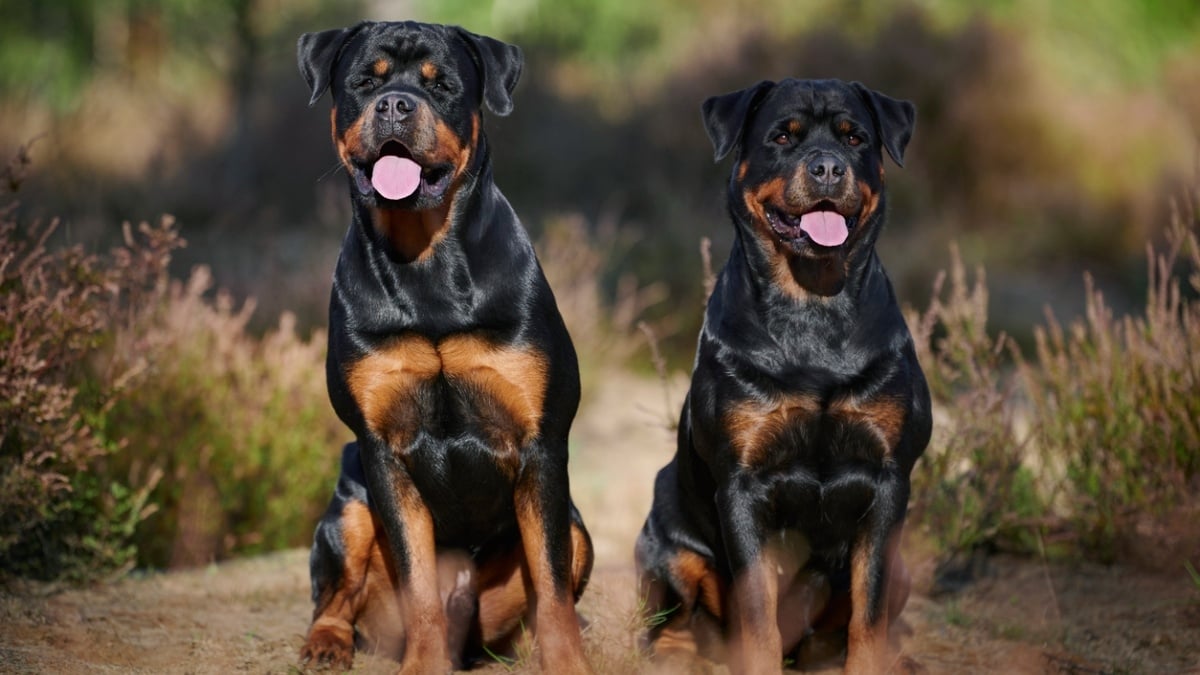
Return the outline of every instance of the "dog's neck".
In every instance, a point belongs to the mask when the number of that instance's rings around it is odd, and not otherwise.
[[[423,211],[412,211],[400,209],[388,209],[370,208],[368,217],[375,232],[390,244],[396,255],[403,262],[416,262],[425,260],[432,255],[433,248],[444,238],[450,227],[454,204],[452,200],[447,200],[443,205],[435,209]]]

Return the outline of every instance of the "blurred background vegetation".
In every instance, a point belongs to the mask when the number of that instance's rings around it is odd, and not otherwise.
[[[614,221],[634,242],[604,270],[610,289],[624,273],[667,284],[673,300],[698,303],[698,238],[712,237],[720,261],[732,236],[722,206],[725,167],[714,164],[696,111],[703,98],[764,79],[791,76],[852,78],[918,105],[920,120],[905,169],[890,169],[892,217],[881,249],[904,298],[921,297],[956,239],[968,264],[986,259],[993,270],[996,322],[1024,340],[1043,303],[1081,310],[1080,268],[1090,269],[1120,307],[1141,296],[1142,242],[1158,233],[1170,198],[1195,174],[1200,108],[1200,6],[1190,0],[1143,2],[1042,3],[1035,0],[805,3],[668,0],[330,2],[319,0],[64,0],[52,3],[0,0],[0,157],[36,137],[24,208],[31,215],[64,217],[66,234],[86,243],[113,234],[115,223],[175,214],[191,244],[175,261],[181,271],[198,262],[212,265],[217,285],[260,300],[256,328],[268,326],[281,309],[295,310],[304,329],[324,321],[327,273],[346,221],[343,179],[328,143],[326,101],[308,110],[293,54],[297,34],[371,17],[452,22],[521,44],[528,60],[512,117],[488,120],[500,184],[535,235],[560,215],[579,215],[593,225]],[[687,364],[698,316],[679,315],[668,337],[670,357]]]
[[[1056,411],[1071,389],[1002,380],[1021,370],[1018,355],[1089,359],[1041,328],[1046,306],[1067,323],[1091,308],[1100,290],[1110,311],[1141,313],[1155,277],[1146,274],[1148,241],[1165,250],[1173,200],[1194,193],[1200,125],[1200,6],[1192,0],[1064,2],[963,0],[760,2],[701,0],[436,0],[334,2],[330,0],[0,0],[0,158],[26,147],[31,166],[19,163],[20,200],[2,212],[14,236],[40,241],[34,224],[61,218],[46,245],[94,250],[124,246],[121,224],[173,215],[187,247],[160,252],[171,266],[137,302],[117,299],[129,316],[123,324],[97,327],[88,367],[56,375],[86,413],[62,423],[92,430],[96,446],[54,469],[66,480],[38,483],[49,501],[62,500],[73,467],[90,466],[98,482],[69,499],[108,514],[145,565],[185,564],[306,542],[336,466],[313,460],[337,448],[342,433],[324,401],[320,367],[329,276],[348,217],[344,181],[328,141],[327,101],[310,108],[294,61],[297,35],[370,18],[445,21],[520,44],[527,60],[512,116],[487,120],[499,184],[540,244],[589,373],[602,361],[649,369],[648,352],[631,347],[638,318],[654,325],[670,368],[688,368],[704,297],[700,240],[709,237],[719,266],[733,236],[723,206],[726,166],[713,164],[697,110],[706,96],[785,76],[854,79],[919,106],[918,126],[903,170],[889,164],[891,218],[879,248],[905,304],[928,308],[930,359],[945,367],[942,402],[981,428],[973,465],[1006,476],[1004,500],[1022,502],[1022,513],[989,514],[998,495],[963,495],[1000,489],[978,469],[964,480],[960,461],[929,461],[947,502],[921,505],[951,549],[1032,539],[1008,536],[1062,499],[1036,487],[1022,456],[1004,454],[1036,446],[1007,402],[1035,400]],[[965,292],[931,307],[929,291],[939,268],[988,267],[984,317],[970,313],[982,300]],[[1094,492],[1138,458],[1132,454],[1112,465],[1080,457],[1076,474]],[[1185,487],[1195,478],[1197,448],[1182,437],[1169,463]],[[1088,549],[1112,553],[1114,514],[1088,525]],[[0,456],[19,465],[31,456],[31,431],[20,440],[6,428]],[[1063,425],[1040,430],[1043,447],[1092,443]],[[1193,423],[1129,412],[1130,433]],[[116,362],[141,379],[138,388],[96,386]],[[117,568],[131,564],[128,549],[92,550]],[[1187,406],[1197,403],[1194,374],[1174,385]],[[1074,407],[1061,414],[1088,429],[1098,413]],[[991,375],[965,379],[962,357]],[[51,523],[62,513],[44,505],[34,509]],[[0,532],[0,559],[15,550]],[[1109,384],[1097,379],[1087,391],[1099,396]],[[316,464],[314,472],[274,474]],[[1197,290],[1183,280],[1184,302]],[[1194,211],[1175,218],[1190,227]],[[948,431],[943,444],[965,442]]]

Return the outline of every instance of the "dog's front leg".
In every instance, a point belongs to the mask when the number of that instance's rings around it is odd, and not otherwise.
[[[907,574],[899,557],[899,546],[907,500],[907,491],[899,480],[882,482],[861,533],[852,545],[850,561],[851,581],[851,617],[848,627],[847,656],[844,672],[864,675],[888,672],[890,665],[888,637],[890,619],[902,609],[907,593]]]
[[[519,529],[533,587],[531,606],[543,671],[549,673],[592,673],[583,653],[579,621],[575,610],[572,584],[573,552],[569,499],[569,487],[566,462],[566,447],[553,456],[541,448],[527,449],[523,454],[523,460],[514,495]]]
[[[440,596],[433,522],[431,513],[419,494],[405,466],[396,452],[378,439],[359,439],[365,450],[362,454],[372,504],[377,511],[386,533],[397,576],[398,598],[405,634],[405,648],[400,672],[409,675],[421,675],[450,672],[452,668],[446,641],[446,622]]]
[[[782,652],[781,637],[777,621],[778,589],[778,564],[770,547],[765,546],[767,533],[764,529],[766,500],[765,487],[743,472],[737,472],[717,493],[717,503],[721,527],[733,579],[730,613],[732,634],[730,666],[735,674],[781,673]]]

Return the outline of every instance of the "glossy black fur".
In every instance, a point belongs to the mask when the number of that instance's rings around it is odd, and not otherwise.
[[[855,546],[868,546],[872,555],[869,617],[882,614],[885,543],[903,525],[909,493],[909,474],[929,440],[931,425],[929,393],[892,288],[874,247],[886,212],[881,168],[885,151],[899,164],[913,128],[915,109],[853,82],[784,80],[709,99],[702,109],[717,160],[732,152],[736,158],[728,186],[729,211],[737,232],[731,253],[708,302],[690,389],[682,409],[675,458],[657,475],[653,505],[637,543],[636,556],[650,611],[711,616],[671,566],[681,550],[697,553],[715,569],[722,582],[724,618],[717,622],[726,638],[736,633],[729,620],[729,590],[777,532],[800,535],[811,549],[804,568],[828,578],[834,598],[847,596],[851,584],[850,554]],[[850,241],[835,249],[819,246],[804,237],[789,239],[774,233],[746,205],[745,193],[776,179],[807,170],[821,159],[845,166],[879,198],[877,208],[861,223],[849,213]],[[777,434],[769,435],[749,459],[735,451],[727,416],[736,405],[789,399],[817,402],[821,410],[789,421]],[[897,442],[889,447],[872,427],[833,414],[839,400],[895,401],[905,420]],[[810,208],[815,194],[787,202],[798,213]],[[650,643],[673,624],[669,619],[647,632]],[[785,653],[798,646],[784,642]]]
[[[301,37],[298,62],[316,103],[327,89],[333,96],[335,140],[366,118],[372,132],[361,139],[366,158],[356,158],[347,174],[353,213],[337,262],[330,305],[327,379],[330,398],[339,417],[354,433],[358,443],[347,446],[337,490],[317,533],[312,556],[313,600],[338,583],[345,553],[340,547],[340,512],[349,499],[367,502],[383,528],[401,587],[409,576],[409,550],[397,492],[414,487],[431,514],[438,548],[466,551],[477,563],[521,545],[513,494],[521,485],[544,518],[544,540],[556,588],[568,584],[571,522],[583,527],[570,498],[567,474],[567,436],[580,398],[577,355],[529,240],[512,207],[494,184],[487,138],[477,127],[483,106],[502,116],[512,109],[511,94],[522,69],[522,56],[518,48],[453,27],[406,22],[364,24]],[[535,439],[519,449],[520,465],[514,476],[499,465],[500,450],[492,441],[506,419],[485,396],[442,375],[415,388],[416,421],[405,430],[408,442],[398,447],[372,430],[347,379],[354,364],[400,340],[414,335],[435,344],[452,336],[470,336],[491,345],[536,354],[546,365],[544,407]],[[388,95],[407,96],[428,107],[463,144],[475,143],[462,182],[454,193],[448,228],[420,259],[407,259],[375,225],[380,210],[422,212],[441,208],[449,195],[424,184],[414,196],[398,201],[386,200],[362,180],[385,144],[405,140],[413,133],[402,120],[380,119],[380,100]],[[381,77],[372,68],[381,56],[396,66]],[[423,77],[419,66],[430,63],[437,65],[436,81]],[[447,167],[430,167],[433,182]]]
[[[338,584],[343,573],[346,552],[341,529],[341,519],[345,505],[353,501],[359,501],[369,505],[369,498],[357,444],[348,442],[343,449],[339,477],[330,503],[318,524],[314,536],[314,543],[310,553],[310,572],[313,602],[317,602],[323,589]]]

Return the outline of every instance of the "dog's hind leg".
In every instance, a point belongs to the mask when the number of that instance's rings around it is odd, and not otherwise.
[[[378,536],[380,532],[365,502],[351,499],[341,503],[341,508],[326,515],[317,528],[311,558],[313,593],[315,604],[313,620],[301,652],[301,660],[347,669],[351,668],[356,640],[366,649],[396,656],[403,650],[403,634],[395,601],[394,578],[384,557]]]

